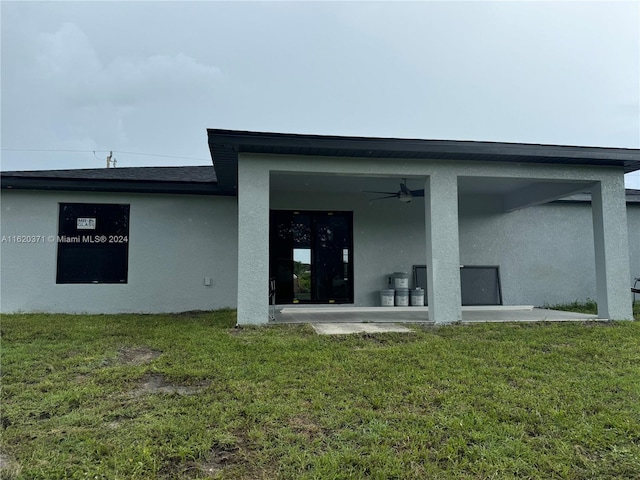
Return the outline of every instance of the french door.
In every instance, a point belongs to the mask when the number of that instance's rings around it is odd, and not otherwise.
[[[301,303],[353,303],[353,271],[352,212],[303,211],[271,210],[270,215],[270,275],[276,281],[276,302],[280,304]]]

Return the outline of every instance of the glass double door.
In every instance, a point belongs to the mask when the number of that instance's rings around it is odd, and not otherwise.
[[[270,216],[270,274],[276,284],[276,302],[280,304],[299,303],[353,303],[352,226],[352,212],[297,211],[272,210]]]

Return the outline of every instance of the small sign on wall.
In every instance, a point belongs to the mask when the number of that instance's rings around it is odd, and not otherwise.
[[[78,219],[77,217],[77,229],[80,230],[95,230],[96,228],[96,218],[83,218],[79,217]]]

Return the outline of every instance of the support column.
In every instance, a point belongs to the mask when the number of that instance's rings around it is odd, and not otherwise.
[[[268,322],[269,262],[269,170],[262,167],[259,163],[240,159],[238,163],[238,283],[237,320],[238,324],[262,324]]]
[[[438,173],[427,178],[425,185],[425,214],[426,236],[427,281],[429,312],[429,318],[437,324],[446,324],[462,320],[459,245],[458,208],[458,193],[457,176],[452,173]]]
[[[598,313],[599,317],[616,320],[633,319],[631,298],[629,281],[630,280],[628,238],[624,178],[621,172],[619,175],[607,177],[594,185],[591,190],[593,223]]]

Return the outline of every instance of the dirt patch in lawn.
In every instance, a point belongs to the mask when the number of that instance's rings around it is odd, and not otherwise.
[[[302,414],[293,417],[289,419],[289,424],[293,431],[309,440],[316,438],[320,435],[324,436],[325,432],[323,428],[311,418],[306,415]]]
[[[12,458],[10,456],[0,452],[0,478],[10,480],[18,477],[22,469],[20,465]]]
[[[130,396],[135,397],[147,394],[167,394],[192,395],[197,393],[210,384],[210,382],[201,382],[195,385],[190,385],[186,386],[176,384],[167,380],[163,375],[157,374],[150,374],[143,377],[136,388],[129,393]]]
[[[200,462],[194,462],[194,465],[202,474],[212,476],[221,471],[227,466],[231,465],[237,461],[237,454],[238,448],[229,449],[213,448],[208,454],[204,460]]]
[[[164,468],[162,472],[169,478],[177,477],[182,478],[220,478],[220,475],[224,470],[239,464],[238,447],[213,447],[202,460],[196,461],[190,461],[186,463],[170,465]]]
[[[141,365],[149,363],[160,356],[162,352],[148,348],[148,347],[141,346],[139,347],[130,347],[119,349],[117,360],[120,363],[131,365]]]

